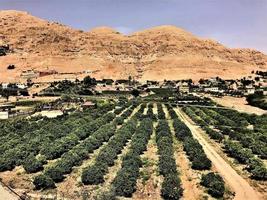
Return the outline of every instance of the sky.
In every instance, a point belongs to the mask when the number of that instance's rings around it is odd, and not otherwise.
[[[252,48],[263,51],[267,54],[267,0],[0,0],[0,10],[21,10],[26,11],[35,16],[52,21],[59,22],[77,29],[81,29],[87,31],[95,27],[102,26],[109,26],[124,34],[129,34],[135,31],[141,30],[160,25],[175,25],[203,38],[208,38],[216,40],[229,47],[236,48],[240,47],[247,48]]]

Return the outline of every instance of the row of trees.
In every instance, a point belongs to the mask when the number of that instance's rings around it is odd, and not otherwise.
[[[78,144],[80,140],[82,140],[88,137],[93,133],[100,127],[105,124],[109,123],[111,121],[115,118],[115,114],[113,113],[107,113],[106,115],[91,122],[87,123],[76,129],[72,132],[64,137],[54,141],[53,143],[48,146],[43,147],[40,151],[40,154],[45,155],[48,160],[59,158],[62,154],[68,151],[74,146]]]
[[[123,125],[117,132],[114,136],[114,137],[110,139],[108,143],[100,152],[96,158],[94,164],[87,167],[83,169],[82,176],[82,182],[85,184],[98,184],[104,182],[104,176],[108,171],[108,167],[114,165],[114,161],[121,152],[123,148],[134,132],[136,127],[136,121],[132,120],[130,120],[130,121]]]
[[[141,121],[141,122],[135,133],[132,138],[131,143],[131,145],[127,153],[123,158],[122,165],[122,167],[117,174],[113,182],[112,181],[112,185],[116,194],[116,195],[120,196],[131,197],[134,192],[136,189],[136,183],[139,176],[139,169],[142,165],[142,161],[141,160],[140,155],[146,150],[148,141],[153,131],[153,124],[151,119],[145,119]]]
[[[115,123],[109,123],[111,124],[104,125],[89,137],[86,139],[81,143],[71,150],[66,153],[62,155],[61,159],[55,162],[53,165],[46,168],[42,175],[44,175],[51,178],[55,183],[60,182],[64,180],[64,175],[69,173],[72,171],[72,167],[75,166],[79,166],[82,162],[82,160],[87,159],[89,154],[90,153],[91,153],[96,149],[97,149],[113,135],[114,135],[116,126]],[[41,183],[34,181],[34,184],[41,185]],[[40,180],[38,176],[34,178],[38,180]]]
[[[174,160],[173,141],[172,136],[168,122],[165,120],[160,120],[156,130],[156,140],[158,149],[159,159],[159,171],[160,173],[164,178],[162,185],[161,194],[164,199],[179,199],[181,198],[183,193],[183,189],[181,185],[181,181],[179,177],[179,174],[177,170],[175,159]]]
[[[53,165],[46,168],[44,172],[40,175],[41,177],[45,176],[47,178],[40,179],[40,177],[39,176],[35,177],[34,182],[36,189],[41,187],[39,186],[41,185],[45,186],[42,188],[46,190],[46,182],[42,183],[39,182],[39,180],[48,180],[51,178],[54,182],[59,182],[63,180],[65,174],[71,173],[73,166],[77,166],[81,165],[82,161],[86,159],[88,159],[89,154],[100,147],[103,143],[108,141],[114,134],[116,129],[116,125],[118,125],[114,122],[110,123],[102,126],[93,133],[92,134],[69,151],[65,153],[61,156],[61,159],[57,160]],[[130,112],[129,115],[131,114]]]
[[[236,111],[231,110],[217,109],[215,110],[217,111],[210,111],[214,114],[216,112],[218,117],[216,118],[230,118],[227,120],[231,121],[231,124],[237,124],[234,126],[230,126],[228,129],[223,126],[217,126],[218,129],[224,134],[228,135],[230,139],[239,141],[242,145],[244,148],[248,148],[252,150],[253,153],[260,156],[261,158],[266,159],[267,157],[266,134],[257,131],[251,130],[247,128],[248,124],[249,124],[246,118],[246,117],[250,118],[245,114],[241,114]],[[209,128],[205,128],[207,132],[211,137],[213,139],[217,139],[216,136],[214,138],[214,134],[210,134],[213,131],[207,129]],[[223,138],[219,134],[219,132],[217,132],[217,137],[219,137],[220,142]],[[204,109],[207,114],[207,115],[211,112],[206,110],[208,110],[209,109]],[[259,124],[254,124],[255,128]],[[217,123],[221,123],[218,120]],[[234,120],[238,120],[237,122]]]
[[[40,117],[40,116],[28,118],[16,118],[1,122],[0,127],[0,140],[1,138],[0,151],[1,155],[0,162],[0,170],[2,171],[12,169],[16,166],[23,164],[23,161],[31,154],[37,155],[42,147],[46,147],[51,145],[57,140],[69,134],[83,125],[89,123],[95,117],[93,113],[100,113],[103,111],[107,112],[114,107],[109,105],[99,108],[90,112],[77,112],[70,115],[66,115],[58,117],[54,119],[49,119],[45,117]]]
[[[227,135],[233,140],[238,140],[243,146],[243,147],[251,149],[253,153],[258,155],[263,159],[267,158],[267,148],[265,144],[267,139],[266,135],[260,132],[247,129],[248,122],[244,116],[247,116],[240,114],[236,111],[229,110],[230,116],[227,112],[229,111],[221,109],[211,110],[205,108],[201,110],[197,108],[185,108],[184,110],[197,124],[201,125],[203,129],[207,132],[211,138],[216,140],[220,142],[224,139],[223,135]],[[220,132],[210,128],[204,121],[204,120],[212,118],[212,122],[216,125],[216,128],[220,130]],[[217,119],[225,119],[230,123],[222,124],[221,123],[227,121],[223,120],[218,121]],[[232,124],[236,122],[232,120],[237,120],[239,120],[234,127]],[[214,117],[216,114],[216,120]],[[233,118],[232,119],[227,118]],[[213,115],[211,116],[208,115]]]
[[[220,198],[223,197],[225,190],[225,184],[223,178],[218,174],[211,172],[207,174],[203,174],[201,179],[201,183],[200,184],[208,189],[208,193],[212,196],[216,198]]]
[[[153,120],[154,121],[158,120],[157,119],[157,115],[153,113],[153,104],[151,103],[152,104],[148,104],[148,109],[146,115],[146,117]]]
[[[193,169],[204,170],[209,170],[211,167],[211,161],[207,158],[205,153],[202,147],[198,142],[198,141],[194,139],[190,130],[178,117],[176,113],[169,104],[167,106],[170,114],[173,120],[174,129],[176,133],[176,137],[180,140],[183,141],[184,149],[188,155],[189,159],[192,163],[192,167]],[[212,172],[207,174],[202,175],[201,184],[201,185],[205,186],[208,190],[208,193],[214,197],[218,198],[223,197],[225,190],[224,182],[221,176]],[[191,110],[190,109],[191,114],[195,114],[191,112]],[[197,115],[193,117],[197,118]]]
[[[136,129],[137,121],[134,119],[132,119],[122,126],[117,132],[109,141],[105,147],[100,151],[93,165],[91,165],[85,168],[82,173],[82,182],[85,184],[98,184],[104,182],[104,176],[108,171],[108,167],[114,165],[114,161],[117,157],[122,151],[127,142],[132,136],[134,133]],[[134,118],[138,116],[144,112],[145,105],[143,104],[142,104],[140,109],[135,113]]]
[[[190,107],[192,108],[186,108],[184,109],[189,116],[198,124],[201,125],[202,129],[204,129],[209,136],[213,139],[219,141],[219,142],[223,140],[224,138],[223,134],[222,134],[218,131],[213,130],[215,129],[210,128],[210,125],[218,125],[217,121],[215,120],[200,109],[195,107]]]
[[[207,157],[202,147],[196,139],[194,139],[190,130],[178,117],[176,113],[173,111],[171,107],[168,107],[171,114],[171,116],[173,120],[173,124],[175,132],[177,139],[183,142],[183,148],[192,164],[192,169],[203,170],[210,169],[211,167],[211,162]]]
[[[263,163],[260,159],[255,157],[253,154],[258,154],[261,158],[266,158],[267,152],[267,148],[264,141],[265,139],[262,133],[252,131],[246,128],[251,117],[245,114],[241,114],[236,111],[219,109],[214,110],[210,110],[206,108],[201,109],[195,109],[188,108],[184,109],[189,116],[198,123],[196,119],[198,114],[205,119],[211,117],[215,124],[218,124],[217,127],[221,132],[216,131],[205,125],[202,127],[211,138],[216,140],[220,142],[223,140],[224,148],[227,154],[232,157],[236,159],[239,163],[247,165],[246,169],[252,174],[252,178],[262,180],[266,180],[267,169]],[[228,125],[234,124],[236,122],[232,120],[240,120],[236,123],[241,127],[227,127],[219,125],[222,120],[218,121],[217,118],[228,118]],[[224,135],[229,135],[228,140],[224,140]]]
[[[85,113],[81,116],[79,112],[76,114],[59,117],[55,119],[51,119],[40,117],[35,117],[28,119],[12,119],[8,121],[1,123],[0,128],[0,133],[4,133],[0,137],[1,141],[0,148],[1,155],[0,162],[0,171],[10,170],[19,165],[24,164],[24,160],[33,153],[34,156],[38,154],[42,146],[50,146],[56,140],[64,137],[69,134],[83,124],[85,124],[92,120],[92,118],[89,114]]]
[[[163,107],[161,103],[157,103],[157,108],[158,112],[157,116],[158,114],[158,119],[161,120],[166,119],[165,113],[163,109]]]
[[[258,158],[255,157],[250,149],[244,148],[243,147],[239,142],[235,142],[230,140],[226,140],[224,143],[224,147],[227,154],[234,158],[239,162],[247,165],[246,169],[252,174],[252,178],[259,180],[267,180],[267,170],[263,161]]]

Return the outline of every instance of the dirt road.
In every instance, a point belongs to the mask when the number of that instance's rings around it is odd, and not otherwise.
[[[224,179],[231,188],[235,193],[235,200],[258,200],[263,199],[260,194],[253,189],[246,180],[239,175],[225,160],[221,157],[201,134],[199,128],[195,125],[192,122],[180,109],[176,109],[177,113],[184,122],[190,129],[193,135],[199,142],[202,146],[208,158],[210,159],[217,170],[224,178]]]
[[[18,197],[14,195],[2,186],[0,182],[0,200],[16,200],[20,199]]]

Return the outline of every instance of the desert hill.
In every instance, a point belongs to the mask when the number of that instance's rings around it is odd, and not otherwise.
[[[92,75],[98,78],[126,78],[130,75],[143,80],[149,79],[154,80],[191,78],[196,79],[214,76],[220,76],[226,78],[235,78],[250,74],[252,70],[267,70],[267,56],[260,52],[255,50],[245,49],[230,49],[214,41],[205,39],[201,39],[186,31],[173,26],[161,26],[138,32],[126,36],[108,27],[99,27],[86,32],[53,22],[49,22],[32,16],[25,12],[15,11],[0,11],[0,45],[9,45],[12,51],[5,56],[0,56],[0,81],[13,81],[18,79],[22,71],[26,69],[44,70],[53,69],[59,72],[80,72],[86,70],[95,71]],[[11,71],[6,69],[8,64],[15,64],[16,69]],[[46,79],[53,79],[53,77],[47,77]]]

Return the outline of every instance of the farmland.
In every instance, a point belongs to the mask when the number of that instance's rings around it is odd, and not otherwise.
[[[81,111],[77,111],[51,119],[39,116],[28,118],[14,118],[0,123],[0,136],[1,140],[0,149],[0,177],[2,182],[20,196],[36,199],[52,197],[62,199],[161,199],[211,199],[215,198],[234,199],[251,198],[263,200],[267,193],[266,189],[267,171],[266,167],[267,151],[266,144],[267,120],[266,115],[251,115],[232,110],[214,106],[200,106],[194,105],[179,107],[172,102],[139,99],[110,101],[103,105]],[[250,192],[246,193],[232,184],[235,177]],[[226,175],[233,172],[233,177]],[[218,166],[218,159],[222,162]]]

